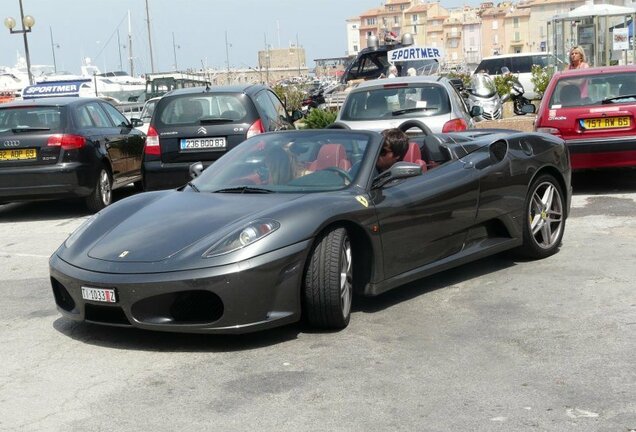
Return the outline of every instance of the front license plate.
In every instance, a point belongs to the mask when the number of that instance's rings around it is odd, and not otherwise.
[[[627,116],[622,117],[612,117],[598,118],[586,119],[580,120],[582,129],[603,129],[620,128],[631,127],[631,118]]]
[[[180,149],[183,151],[193,150],[210,149],[217,149],[221,150],[226,148],[226,139],[223,137],[215,137],[213,138],[205,138],[183,139],[180,140]]]
[[[86,300],[109,303],[115,303],[117,302],[115,290],[113,289],[108,289],[87,287],[81,286],[82,294],[82,299]]]
[[[16,149],[14,150],[0,150],[0,161],[26,160],[33,160],[37,158],[36,149]]]

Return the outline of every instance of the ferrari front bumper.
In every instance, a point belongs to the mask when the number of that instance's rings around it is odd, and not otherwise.
[[[52,287],[58,310],[66,317],[75,320],[115,326],[134,327],[151,330],[194,333],[246,333],[299,321],[301,314],[300,292],[305,261],[311,242],[307,240],[251,259],[229,265],[177,272],[134,274],[118,274],[89,271],[71,265],[54,254],[49,261]],[[115,302],[101,302],[82,299],[82,287],[115,290]]]

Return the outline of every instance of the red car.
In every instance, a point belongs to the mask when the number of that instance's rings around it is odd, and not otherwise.
[[[551,133],[564,139],[571,155],[571,164],[573,169],[580,169],[636,166],[636,65],[589,68],[555,73],[547,88],[539,108],[535,126],[537,132]]]

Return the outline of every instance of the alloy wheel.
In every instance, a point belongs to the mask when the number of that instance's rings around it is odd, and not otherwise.
[[[529,207],[529,214],[530,232],[536,243],[540,247],[544,249],[548,249],[552,247],[559,241],[561,232],[563,228],[564,217],[562,205],[562,199],[558,189],[552,182],[543,182],[536,187],[533,193],[531,203]]]

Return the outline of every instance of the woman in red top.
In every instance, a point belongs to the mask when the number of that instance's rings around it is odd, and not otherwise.
[[[576,46],[571,49],[569,54],[570,62],[566,70],[580,69],[589,68],[589,64],[585,62],[585,54],[583,49],[579,46]],[[581,97],[585,98],[589,96],[588,93],[588,79],[583,79],[580,83]]]
[[[584,51],[581,47],[577,46],[571,49],[569,56],[570,61],[569,65],[567,69],[569,70],[574,69],[588,68],[589,64],[585,62],[585,55]]]

